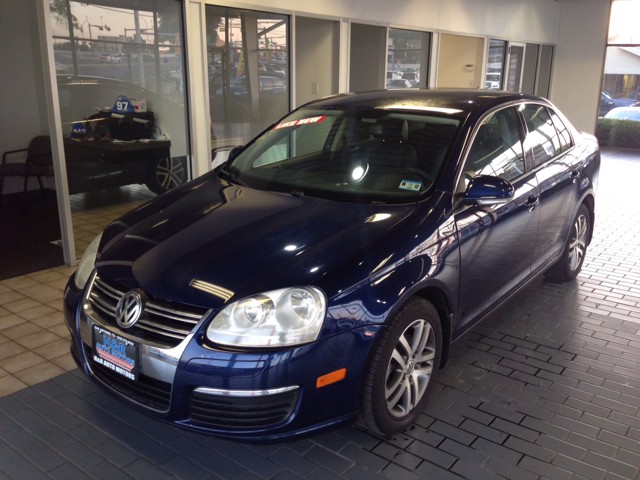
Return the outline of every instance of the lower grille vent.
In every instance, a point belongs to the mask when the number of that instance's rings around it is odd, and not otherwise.
[[[290,417],[294,410],[298,399],[298,390],[278,394],[250,397],[240,397],[225,395],[219,395],[206,393],[196,390],[192,393],[190,405],[190,415],[192,422],[196,425],[211,427],[234,428],[248,429],[275,425],[283,422]]]

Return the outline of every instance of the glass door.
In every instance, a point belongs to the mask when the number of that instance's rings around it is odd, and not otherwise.
[[[189,180],[191,171],[187,117],[183,47],[183,4],[175,0],[141,0],[134,2],[123,2],[119,0],[50,0],[52,38],[62,132],[76,255],[80,257],[93,238],[109,223],[140,204]]]
[[[507,50],[507,42],[502,40],[490,39],[489,43],[485,79],[485,89],[499,90],[502,88],[504,67],[505,63],[505,58]]]
[[[521,92],[522,88],[522,71],[524,63],[525,44],[511,42],[509,45],[507,67],[505,90],[513,92]]]

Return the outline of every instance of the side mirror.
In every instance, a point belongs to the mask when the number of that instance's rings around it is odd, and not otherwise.
[[[471,204],[476,203],[481,206],[487,206],[507,203],[513,197],[515,190],[512,184],[507,181],[494,176],[482,175],[473,178],[470,182],[464,196],[464,203]]]
[[[231,149],[230,154],[229,152],[228,160],[230,160],[234,158],[244,147],[243,145],[238,145]]]

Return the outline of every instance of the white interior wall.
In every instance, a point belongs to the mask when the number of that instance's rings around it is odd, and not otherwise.
[[[590,133],[595,131],[608,29],[610,6],[610,0],[562,0],[558,40],[555,53],[551,84],[550,98],[568,118],[577,129]]]
[[[325,0],[321,2],[309,0],[255,0],[251,2],[221,1],[207,0],[213,3],[235,7],[268,10],[293,11],[300,15],[309,14],[348,18],[356,22],[368,22],[422,30],[434,30],[475,35],[498,35],[504,39],[544,43],[555,43],[558,31],[561,3],[555,0],[409,0],[398,2],[384,0]]]
[[[0,155],[6,151],[26,148],[33,137],[48,134],[48,126],[46,112],[44,105],[44,86],[37,17],[36,16],[36,2],[32,0],[0,2],[0,83],[2,90],[0,97]],[[23,191],[23,177],[4,178],[3,195]],[[7,156],[7,161],[25,162],[26,154],[19,153]],[[29,178],[29,190],[39,188],[37,178]],[[45,179],[46,185],[53,188],[53,179]]]
[[[440,34],[440,48],[438,64],[437,87],[442,88],[477,88],[483,85],[482,77],[484,50],[484,38],[447,34]]]
[[[296,32],[295,58],[296,72],[295,78],[296,88],[296,107],[313,100],[319,99],[337,92],[337,77],[338,73],[337,52],[338,35],[336,30],[339,26],[334,21],[297,16],[295,24]],[[316,84],[318,90],[313,94],[312,84]]]

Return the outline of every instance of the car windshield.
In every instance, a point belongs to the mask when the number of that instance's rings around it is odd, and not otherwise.
[[[434,113],[423,114],[388,111],[383,109],[367,110],[302,108],[296,111],[254,140],[223,170],[233,179],[252,188],[355,202],[406,203],[414,202],[431,189],[450,152],[458,131],[461,120],[434,108]]]
[[[612,94],[607,91],[602,91],[602,93],[605,97],[606,99],[610,100],[614,100],[615,98]]]

